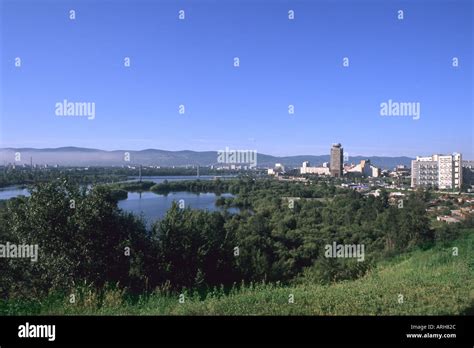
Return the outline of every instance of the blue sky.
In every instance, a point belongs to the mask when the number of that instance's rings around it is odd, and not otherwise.
[[[80,146],[112,150],[116,149],[219,150],[227,146],[234,149],[252,149],[272,155],[327,154],[332,143],[341,142],[350,155],[414,156],[435,153],[462,152],[465,158],[474,159],[473,132],[473,6],[471,0],[395,1],[242,0],[118,1],[0,0],[1,64],[0,147],[38,147]],[[59,117],[55,115],[55,104],[65,99],[75,102],[95,102],[96,118],[90,121],[85,117]],[[409,118],[380,116],[380,103],[390,100],[404,102],[420,102],[420,120]],[[124,57],[131,57],[131,67],[123,67]],[[179,9],[185,10],[186,20],[178,20]],[[240,68],[233,67],[233,57],[240,57]],[[288,115],[288,104],[295,105],[295,115]],[[288,20],[288,10],[295,10],[295,20]],[[452,57],[459,57],[459,67],[452,67]],[[76,10],[76,20],[69,20],[70,9]],[[178,114],[179,104],[185,104],[185,115]],[[21,57],[22,67],[15,67],[15,57]],[[398,20],[396,12],[404,10],[404,20]],[[343,57],[349,57],[349,67],[343,67]]]

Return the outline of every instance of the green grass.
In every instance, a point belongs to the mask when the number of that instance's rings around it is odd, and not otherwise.
[[[79,297],[75,304],[69,304],[69,297],[59,296],[51,296],[42,302],[21,303],[10,301],[0,304],[0,314],[7,315],[31,314],[36,315],[443,315],[474,314],[474,234],[471,229],[469,234],[453,242],[448,246],[436,246],[428,250],[418,250],[381,263],[367,275],[360,279],[327,285],[304,283],[292,286],[261,284],[235,289],[226,295],[222,290],[215,290],[207,294],[204,300],[196,294],[185,294],[185,303],[179,303],[177,294],[170,294],[157,292],[134,301],[127,301],[118,290],[106,291],[104,299],[100,301],[95,293],[87,293]],[[459,247],[459,256],[453,256],[453,247]],[[294,303],[288,303],[290,293],[294,295]],[[403,303],[398,302],[399,294],[403,295]]]

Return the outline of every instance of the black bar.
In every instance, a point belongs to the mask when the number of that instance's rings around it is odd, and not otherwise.
[[[16,316],[14,317],[0,317],[0,344],[2,348],[17,345],[100,344],[119,344],[136,345],[153,343],[158,344],[284,344],[288,345],[303,344],[383,344],[398,345],[403,344],[432,346],[436,345],[473,347],[474,339],[474,316],[421,316],[361,317],[357,316],[343,317],[246,317],[234,316],[230,317],[144,316],[109,316],[105,317],[93,316],[38,316],[34,317]],[[55,324],[55,340],[50,343],[47,338],[18,338],[19,326],[27,323],[36,325]],[[456,334],[456,338],[407,338],[407,334]],[[423,331],[411,326],[426,327]],[[436,328],[443,324],[446,328]]]

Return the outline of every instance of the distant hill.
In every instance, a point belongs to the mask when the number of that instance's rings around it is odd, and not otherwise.
[[[217,151],[204,151],[200,152],[187,150],[179,151],[170,151],[155,149],[147,149],[138,151],[124,150],[107,151],[96,149],[72,147],[38,149],[32,148],[6,148],[0,149],[0,164],[14,163],[16,151],[22,154],[20,164],[29,164],[32,156],[34,164],[42,164],[68,166],[116,166],[141,164],[146,165],[175,166],[198,165],[202,166],[217,165]],[[329,155],[302,155],[281,157],[262,154],[257,154],[257,167],[273,167],[277,162],[292,167],[300,167],[303,161],[310,161],[312,165],[320,165],[325,162],[329,162]],[[410,166],[412,158],[407,157],[349,156],[349,162],[358,163],[363,159],[369,159],[375,165],[385,169],[391,169],[400,164]],[[130,153],[130,162],[123,161],[125,152]]]

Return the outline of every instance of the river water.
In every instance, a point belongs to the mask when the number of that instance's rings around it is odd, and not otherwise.
[[[170,192],[169,194],[158,194],[151,192],[145,192],[141,193],[133,192],[129,192],[127,199],[118,202],[118,207],[126,211],[143,216],[147,223],[149,224],[163,217],[171,206],[173,201],[178,202],[183,199],[184,206],[196,209],[214,211],[222,209],[215,206],[216,199],[220,197],[213,193]],[[212,180],[215,176],[203,176],[199,177],[181,176],[158,176],[154,177],[143,177],[142,180],[147,181],[152,181],[156,183],[161,183],[166,180],[170,182],[172,181],[193,180],[199,179],[202,180]],[[28,190],[14,186],[9,187],[0,188],[0,200],[5,200],[20,196],[20,195],[29,196]],[[235,213],[239,209],[231,208],[229,212]],[[223,197],[232,197],[232,194],[222,194]],[[136,177],[130,177],[130,181],[136,180]],[[225,179],[225,176],[220,179]]]

